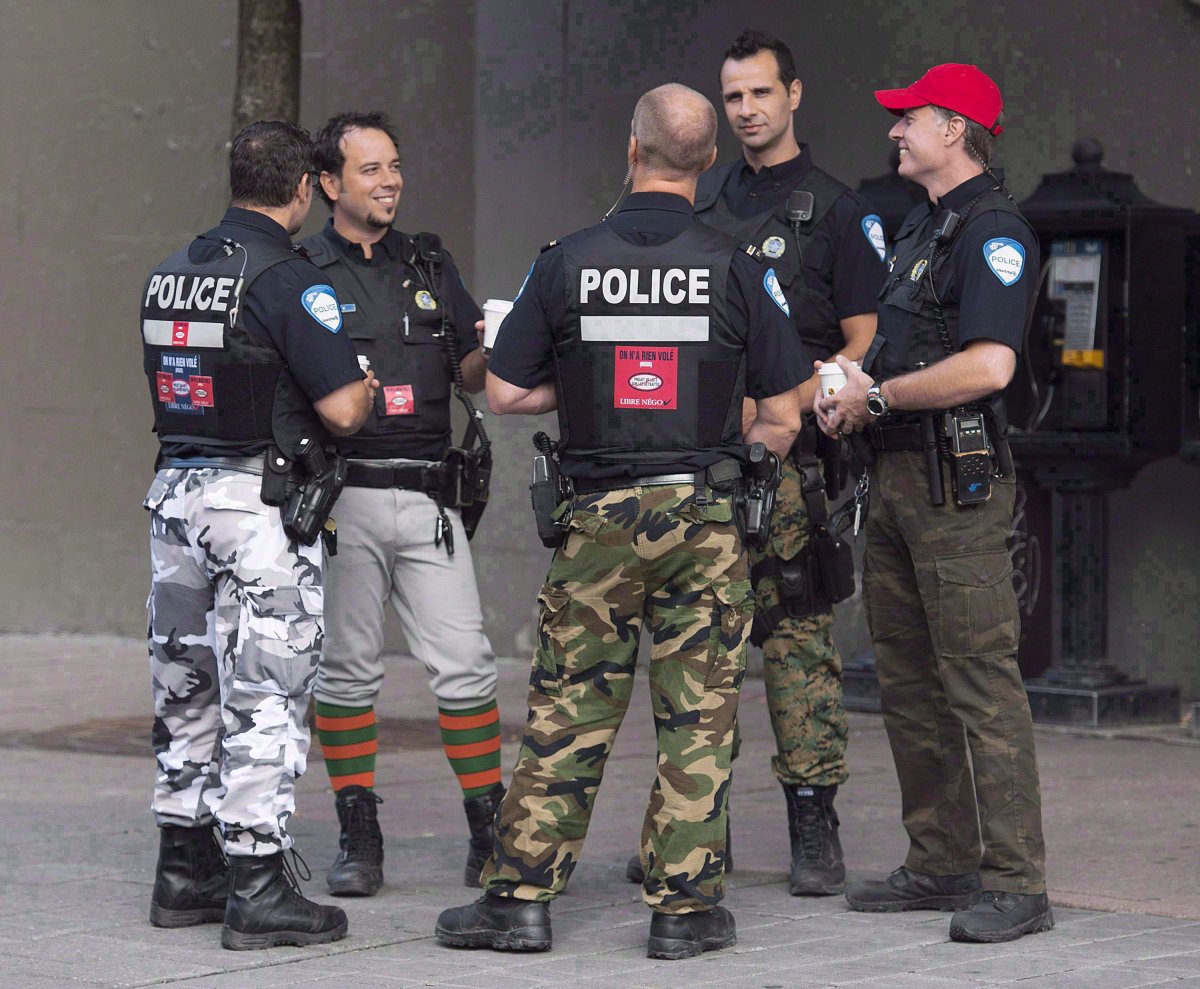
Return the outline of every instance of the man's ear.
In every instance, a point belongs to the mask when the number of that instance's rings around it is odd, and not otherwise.
[[[331,202],[335,202],[338,198],[340,191],[340,183],[337,176],[332,173],[322,171],[319,181],[325,194]]]
[[[966,126],[966,120],[960,115],[954,114],[946,123],[946,135],[944,139],[944,143],[946,147],[952,146],[965,134]]]
[[[791,110],[795,111],[798,107],[801,101],[802,93],[802,84],[799,79],[794,79],[789,88],[789,105]]]

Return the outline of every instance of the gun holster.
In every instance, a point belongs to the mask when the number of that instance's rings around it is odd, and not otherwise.
[[[459,447],[449,447],[442,461],[443,480],[442,499],[441,503],[444,507],[459,508],[465,532],[469,540],[473,536],[489,500],[492,459],[490,447],[480,447],[470,450]]]
[[[746,545],[758,551],[765,550],[769,542],[771,525],[775,504],[775,494],[781,479],[781,469],[778,457],[759,442],[751,445],[743,472],[743,476],[734,498],[734,510],[739,530]]]
[[[305,545],[312,545],[327,530],[326,522],[345,483],[347,472],[347,461],[337,453],[331,452],[328,458],[319,445],[310,440],[302,440],[300,463],[305,467],[305,479],[289,495],[281,513],[284,530]],[[330,555],[336,554],[336,543],[330,538]]]

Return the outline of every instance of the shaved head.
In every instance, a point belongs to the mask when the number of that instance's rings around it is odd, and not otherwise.
[[[717,126],[716,112],[709,100],[697,91],[677,83],[669,83],[651,90],[642,96],[635,107],[632,123],[632,135],[636,138],[638,160],[647,173],[676,181],[697,176],[709,165],[715,149]]]

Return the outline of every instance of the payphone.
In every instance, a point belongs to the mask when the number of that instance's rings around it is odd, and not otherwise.
[[[1051,721],[1152,721],[1178,718],[1178,688],[1134,683],[1105,661],[1106,492],[1126,485],[1150,461],[1187,452],[1189,442],[1200,441],[1200,401],[1196,283],[1200,280],[1200,219],[1194,211],[1156,204],[1139,190],[1130,175],[1103,169],[1099,142],[1083,140],[1073,148],[1074,169],[1049,175],[1020,208],[1039,238],[1041,258],[1037,294],[1015,375],[1005,394],[1011,428],[1010,441],[1023,491],[1022,531],[1014,533],[1014,545],[1040,545],[1041,573],[1019,573],[1018,585],[1040,587],[1034,601],[1023,601],[1023,635],[1019,657],[1036,719]]]

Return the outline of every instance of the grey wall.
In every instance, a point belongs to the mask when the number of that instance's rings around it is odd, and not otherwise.
[[[1066,168],[1072,139],[1090,133],[1106,144],[1109,167],[1134,171],[1147,194],[1169,203],[1200,209],[1196,172],[1200,156],[1200,9],[1184,0],[1107,1],[1086,5],[1013,0],[964,8],[958,2],[652,2],[561,0],[384,3],[380,0],[305,0],[302,124],[315,129],[330,112],[350,106],[387,108],[401,127],[405,180],[400,225],[441,232],[477,298],[513,296],[540,244],[596,219],[618,194],[632,104],[646,88],[674,78],[715,96],[720,54],[741,27],[754,23],[792,43],[805,89],[797,124],[819,163],[850,184],[886,169],[888,116],[870,98],[874,87],[906,84],[936,60],[976,61],[999,80],[1009,109],[1000,156],[1018,198],[1032,190],[1043,172]],[[218,216],[225,202],[224,160],[233,85],[236,7],[233,2],[55,0],[51,5],[5,5],[5,31],[0,36],[0,121],[7,136],[0,159],[10,179],[0,194],[9,223],[0,264],[0,454],[0,630],[139,632],[147,581],[145,522],[138,505],[150,476],[154,448],[135,330],[137,294],[149,266]],[[1197,471],[1175,461],[1153,466],[1110,502],[1110,658],[1131,672],[1182,683],[1186,696],[1200,697],[1200,664],[1196,664],[1200,500],[1178,495],[1195,489]],[[489,628],[500,652],[527,652],[535,593],[549,558],[532,540],[527,491],[530,434],[554,423],[492,419],[499,460],[492,502],[475,545]],[[317,205],[305,233],[325,219]],[[737,149],[723,132],[723,158]],[[854,628],[839,632],[853,650]]]

